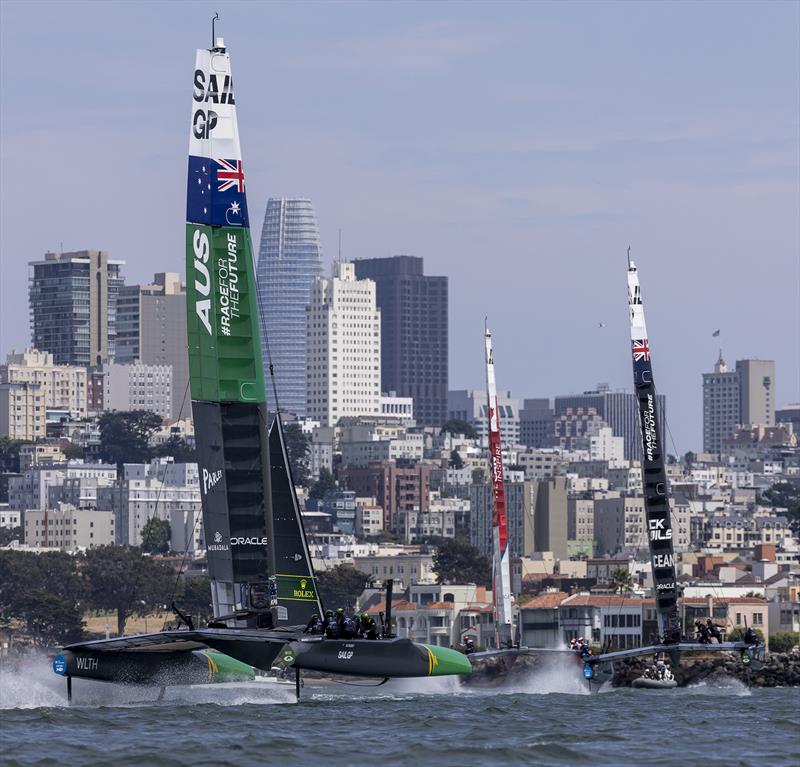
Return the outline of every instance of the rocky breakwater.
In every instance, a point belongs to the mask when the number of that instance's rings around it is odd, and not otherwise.
[[[800,686],[800,652],[794,651],[788,653],[771,653],[764,666],[759,669],[743,664],[738,653],[716,653],[685,655],[678,668],[672,670],[680,687],[703,681],[711,681],[726,678],[736,679],[747,685],[757,687]],[[615,662],[612,682],[613,686],[630,686],[633,680],[640,677],[651,661],[642,657]]]

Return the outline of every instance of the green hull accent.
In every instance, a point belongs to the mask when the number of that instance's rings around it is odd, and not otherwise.
[[[190,380],[193,401],[264,403],[265,395],[255,281],[249,230],[241,227],[214,227],[189,223],[186,227],[187,316]]]
[[[210,650],[205,650],[200,653],[205,656],[209,664],[210,682],[253,681],[256,675],[255,669],[251,666],[222,653]]]
[[[430,653],[431,661],[429,676],[462,675],[471,673],[472,667],[470,662],[467,656],[453,649],[432,645],[422,645]]]

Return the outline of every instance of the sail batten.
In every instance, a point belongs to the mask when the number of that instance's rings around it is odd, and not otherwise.
[[[642,471],[646,524],[654,585],[659,632],[664,641],[679,641],[681,629],[677,603],[677,578],[674,559],[673,532],[670,513],[664,449],[660,439],[662,434],[651,360],[650,343],[648,338],[637,268],[629,259],[628,268],[628,295],[634,386],[638,407],[642,447]]]

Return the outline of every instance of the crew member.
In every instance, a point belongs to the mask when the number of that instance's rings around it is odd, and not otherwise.
[[[323,633],[323,623],[318,614],[314,613],[311,617],[303,633],[318,634]]]
[[[323,626],[325,636],[330,639],[338,639],[340,635],[339,623],[334,613],[330,610],[326,610]]]
[[[748,626],[745,632],[744,638],[744,642],[749,645],[755,645],[759,644],[759,640],[758,636],[755,631],[752,627]]]
[[[351,616],[342,615],[340,625],[340,634],[342,639],[353,639],[356,635],[356,624]]]
[[[476,649],[474,642],[472,638],[468,636],[464,641],[465,650],[465,654],[469,654],[474,653]]]
[[[361,628],[364,638],[371,640],[375,640],[378,638],[377,633],[377,626],[375,620],[366,612],[364,612],[361,617]]]
[[[714,624],[710,618],[707,620],[706,627],[708,632],[710,636],[716,639],[718,643],[722,644],[722,635],[719,629],[715,623]]]
[[[695,621],[695,628],[698,636],[697,636],[699,643],[704,644],[711,644],[711,637],[707,626],[699,621]]]

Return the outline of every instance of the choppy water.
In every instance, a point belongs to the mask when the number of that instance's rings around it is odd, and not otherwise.
[[[521,678],[498,690],[466,690],[455,679],[395,681],[377,688],[308,684],[300,705],[295,705],[293,688],[260,682],[171,688],[160,703],[155,690],[132,690],[76,680],[74,706],[66,706],[63,680],[49,672],[46,660],[21,671],[0,673],[0,765],[17,765],[231,765],[334,766],[370,765],[430,767],[478,767],[489,765],[617,765],[732,767],[751,765],[765,767],[800,764],[800,689],[749,689],[737,682],[668,691],[618,690],[589,694],[580,678],[561,669]]]

